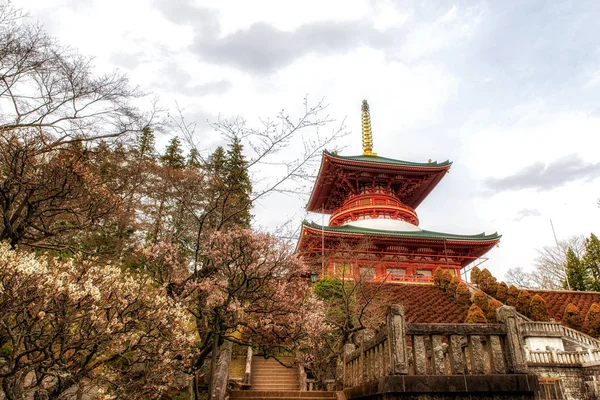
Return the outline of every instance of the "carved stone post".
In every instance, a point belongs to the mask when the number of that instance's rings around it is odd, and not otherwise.
[[[344,359],[343,362],[343,377],[344,387],[350,387],[353,383],[350,375],[352,371],[351,371],[350,367],[347,363],[348,356],[355,350],[356,346],[350,343],[344,345],[343,350]]]
[[[507,363],[510,371],[514,373],[527,373],[527,362],[524,341],[521,330],[521,327],[518,315],[515,308],[510,306],[503,306],[496,309],[497,319],[501,323],[505,324],[507,333],[507,341],[506,339],[508,358]]]
[[[390,355],[390,369],[389,373],[392,375],[408,375],[408,361],[406,345],[406,328],[404,307],[400,305],[391,305],[387,317],[388,338]]]

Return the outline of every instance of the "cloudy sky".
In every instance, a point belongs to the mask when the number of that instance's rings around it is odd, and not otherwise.
[[[238,115],[255,124],[259,117],[273,116],[283,108],[297,112],[306,93],[313,99],[326,98],[331,116],[345,121],[351,133],[340,141],[346,155],[360,154],[360,101],[369,99],[376,151],[379,155],[413,161],[450,160],[455,164],[442,182],[418,210],[422,228],[457,233],[499,232],[504,235],[500,246],[489,253],[490,260],[484,264],[500,277],[508,267],[530,267],[539,247],[554,244],[550,221],[554,223],[559,239],[578,234],[600,233],[600,210],[595,203],[600,195],[600,26],[600,1],[413,1],[305,0],[301,1],[185,0],[16,0],[34,19],[39,20],[54,37],[94,58],[99,71],[119,68],[146,91],[159,95],[164,107],[182,106],[189,121],[198,121],[197,138],[207,149],[219,143],[205,123],[218,117]],[[254,211],[258,225],[271,227],[289,218],[301,219],[306,197],[276,195],[261,202]]]

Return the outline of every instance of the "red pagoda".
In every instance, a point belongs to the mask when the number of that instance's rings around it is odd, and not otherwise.
[[[439,267],[447,269],[460,278],[460,270],[486,253],[499,242],[500,234],[460,235],[421,230],[416,209],[450,169],[451,161],[418,163],[381,157],[374,153],[369,108],[365,99],[362,105],[362,122],[363,154],[356,156],[345,156],[324,152],[318,176],[307,206],[307,211],[330,214],[329,223],[327,227],[307,222],[303,223],[297,250],[312,267],[314,272],[368,280],[380,280],[427,283],[433,281],[433,271]]]

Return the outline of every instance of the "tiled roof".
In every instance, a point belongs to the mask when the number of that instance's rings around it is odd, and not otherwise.
[[[546,302],[549,316],[559,323],[562,320],[565,307],[570,303],[575,304],[580,310],[582,318],[585,318],[592,303],[596,303],[600,304],[600,292],[563,291],[559,290],[549,291],[551,290],[527,290],[533,295],[538,294],[543,297]]]
[[[439,288],[433,285],[425,284],[389,283],[381,286],[376,284],[372,286],[373,289],[382,291],[382,294],[377,297],[374,305],[367,314],[367,325],[371,327],[377,327],[379,323],[385,321],[385,316],[389,305],[394,304],[402,304],[405,309],[405,316],[408,323],[463,323],[467,315],[468,307],[461,306]]]
[[[354,156],[343,156],[336,154],[327,153],[337,158],[345,160],[363,162],[368,162],[381,164],[396,165],[408,166],[417,167],[442,167],[451,165],[452,163],[448,160],[438,163],[437,161],[422,163],[400,160],[377,156],[358,155]]]
[[[499,239],[502,236],[497,233],[487,235],[484,233],[473,235],[464,235],[444,233],[424,230],[418,231],[398,231],[378,230],[359,227],[350,225],[334,226],[323,226],[310,222],[304,221],[304,225],[312,228],[329,232],[355,234],[362,234],[388,236],[411,238],[442,239],[469,241],[486,241]]]

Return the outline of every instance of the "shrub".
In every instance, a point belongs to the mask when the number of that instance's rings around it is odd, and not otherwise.
[[[492,276],[490,272],[485,268],[484,268],[479,275],[478,283],[478,287],[485,292],[487,292],[488,288],[488,284],[489,278],[493,277]]]
[[[452,297],[455,297],[457,288],[461,281],[457,276],[453,276],[449,284],[448,285],[447,293]]]
[[[441,277],[441,286],[444,291],[448,291],[448,287],[451,281],[453,276],[452,273],[451,274],[449,270],[443,270]]]
[[[470,308],[468,312],[467,316],[465,320],[465,323],[487,323],[487,321],[486,317],[481,309],[475,304],[473,304]]]
[[[523,289],[519,291],[519,293],[517,297],[516,306],[517,311],[521,313],[521,314],[528,315],[529,313],[529,308],[531,301],[531,296],[530,294],[527,290]]]
[[[486,295],[482,290],[478,290],[473,296],[472,302],[479,307],[482,311],[482,312],[487,313],[488,309],[488,300]]]
[[[462,306],[466,306],[470,304],[470,300],[471,296],[470,291],[466,283],[465,283],[461,281],[458,285],[456,291],[455,298],[457,303]]]
[[[508,296],[508,287],[506,283],[504,282],[499,282],[497,290],[495,296],[496,299],[503,303],[506,303]]]
[[[545,301],[543,297],[538,294],[535,294],[530,302],[529,310],[530,314],[530,318],[536,321],[548,321],[549,319],[546,301]]]
[[[510,285],[508,289],[507,295],[506,304],[512,306],[516,306],[517,302],[517,298],[519,293],[519,289],[515,286],[514,285]]]
[[[492,296],[493,296],[496,294],[498,287],[498,283],[496,278],[492,276],[489,279],[488,277],[487,285],[487,289],[486,293]]]
[[[443,272],[444,270],[440,267],[438,267],[434,272],[434,282],[435,286],[440,287],[442,286],[442,278]]]
[[[583,325],[583,321],[580,310],[574,303],[569,303],[565,308],[562,320],[562,324],[566,326],[574,329],[581,330]]]
[[[590,307],[587,314],[586,319],[589,331],[588,330],[589,334],[596,337],[599,336],[600,330],[600,305],[594,302]]]
[[[487,318],[488,322],[492,323],[496,323],[497,322],[496,315],[496,309],[502,306],[502,303],[496,299],[492,299],[489,303],[488,305]]]
[[[476,265],[471,271],[470,274],[470,280],[472,284],[478,284],[479,278],[481,271]]]

